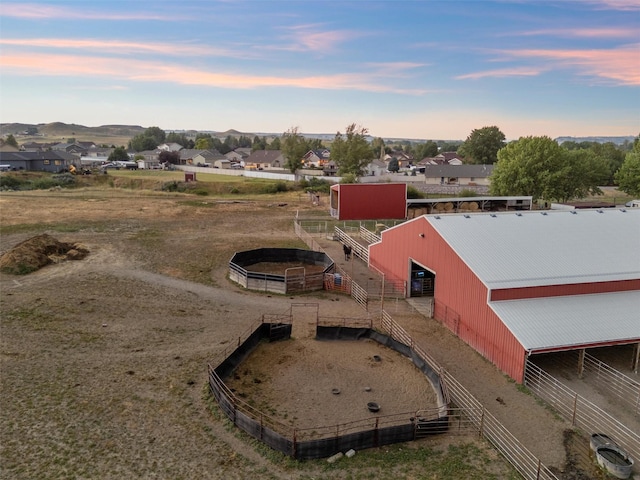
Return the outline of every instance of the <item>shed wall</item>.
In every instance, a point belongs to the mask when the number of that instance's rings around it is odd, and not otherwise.
[[[341,184],[336,186],[338,193],[338,220],[367,220],[402,219],[406,218],[406,184],[402,183],[381,184]]]
[[[425,219],[421,217],[382,232],[382,241],[370,246],[369,257],[371,265],[379,269],[393,278],[409,280],[410,258],[436,273],[434,297],[437,311],[446,308],[448,312],[457,314],[457,321],[443,323],[464,341],[518,382],[523,382],[525,353],[524,349],[494,312],[487,305],[488,292],[486,287],[475,275]]]

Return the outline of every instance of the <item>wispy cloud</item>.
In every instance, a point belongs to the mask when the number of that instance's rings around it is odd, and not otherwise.
[[[457,80],[474,79],[472,80],[490,77],[495,78],[516,77],[537,76],[548,69],[541,67],[506,67],[508,68],[495,69],[477,72],[456,76],[455,79]]]
[[[116,21],[137,20],[174,21],[178,19],[186,19],[183,15],[163,14],[155,12],[151,9],[145,12],[127,11],[118,13],[108,10],[104,10],[86,9],[84,4],[71,7],[57,6],[39,3],[9,3],[3,2],[0,6],[0,17],[18,18],[25,19],[32,19],[97,20],[118,20]],[[136,5],[132,3],[131,6]]]
[[[84,50],[88,52],[103,52],[126,55],[139,53],[156,54],[175,56],[221,56],[237,58],[243,55],[243,52],[221,48],[183,43],[162,43],[127,41],[111,40],[81,39],[47,38],[11,39],[5,38],[0,38],[0,45],[24,47],[46,48],[76,50]]]
[[[561,29],[543,29],[519,32],[517,35],[524,36],[549,36],[565,38],[577,38],[600,39],[637,39],[639,34],[637,29],[627,28],[563,28]],[[510,36],[514,34],[507,34]]]
[[[333,51],[340,45],[349,40],[362,36],[364,33],[348,30],[327,30],[322,28],[322,25],[314,24],[305,24],[282,28],[285,32],[282,38],[285,43],[281,45],[271,46],[265,47],[270,49],[307,52],[326,53]]]
[[[604,84],[615,85],[640,86],[640,65],[638,61],[638,52],[640,45],[635,44],[614,49],[587,49],[583,50],[575,49],[560,50],[540,49],[504,50],[500,52],[504,60],[514,59],[520,61],[524,59],[530,60],[535,59],[543,60],[545,64],[535,67],[517,67],[475,72],[458,76],[457,79],[476,79],[488,77],[523,76],[537,75],[546,71],[565,69],[571,67],[575,69],[577,74],[600,79]]]
[[[421,95],[427,92],[423,89],[400,88],[377,81],[373,73],[343,74],[293,77],[265,75],[252,75],[204,70],[175,64],[152,62],[118,58],[92,58],[90,62],[84,57],[65,55],[21,54],[19,55],[3,55],[0,59],[0,66],[4,74],[16,73],[23,75],[83,77],[98,77],[115,81],[126,80],[140,82],[163,82],[184,85],[192,85],[234,89],[247,89],[263,87],[289,87],[307,89],[340,90],[350,90],[385,93],[395,93],[409,95]]]
[[[618,10],[625,11],[635,11],[640,10],[640,0],[585,0],[585,3],[593,5],[597,8],[604,9]]]

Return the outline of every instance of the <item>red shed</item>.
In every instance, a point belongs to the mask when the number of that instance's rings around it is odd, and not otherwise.
[[[522,382],[527,356],[536,354],[640,342],[640,257],[636,251],[640,241],[640,211],[622,210],[492,213],[436,215],[425,215],[383,231],[381,241],[369,246],[369,262],[389,278],[407,282],[407,296],[434,296],[434,316],[473,348],[518,382]]]
[[[375,184],[340,184],[331,186],[331,196],[330,201],[331,215],[341,220],[372,220],[395,219],[405,219],[407,210],[406,198],[407,188],[406,183],[379,183]]]

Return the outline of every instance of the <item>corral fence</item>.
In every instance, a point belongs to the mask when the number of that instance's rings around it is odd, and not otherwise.
[[[606,389],[609,394],[614,396],[631,407],[636,416],[640,416],[640,383],[589,354],[585,352],[582,375],[587,377],[594,383]]]
[[[216,367],[208,366],[209,387],[221,410],[234,425],[274,449],[301,460],[327,457],[337,452],[342,452],[352,449],[364,449],[413,440],[429,435],[445,433],[450,430],[454,433],[469,433],[475,429],[460,412],[450,410],[444,402],[444,395],[439,395],[439,407],[425,408],[414,411],[373,417],[335,425],[298,428],[285,424],[273,416],[268,415],[236,396],[223,382],[263,339],[274,340],[273,334],[283,327],[289,338],[291,330],[291,314],[271,318],[277,321],[286,322],[273,324],[264,322],[267,318],[263,315],[262,322],[254,325],[255,329],[246,333],[244,341],[239,338],[237,346],[232,350],[225,350],[228,355]],[[321,338],[349,339],[370,338],[398,351],[412,359],[436,387],[441,384],[438,374],[434,372],[404,345],[371,328],[372,319],[334,319],[325,317],[317,320],[317,335]]]
[[[554,474],[514,436],[461,384],[413,341],[410,335],[399,325],[394,321],[388,313],[383,311],[381,327],[391,337],[408,345],[412,345],[412,349],[419,353],[425,361],[429,363],[432,369],[439,371],[443,385],[443,389],[450,403],[450,407],[459,414],[466,417],[465,424],[476,429],[482,437],[488,440],[509,463],[527,480],[559,480]]]
[[[334,268],[333,262],[325,253],[318,251],[311,251],[289,248],[262,248],[235,253],[229,264],[229,279],[246,288],[252,290],[285,294],[319,290],[324,289],[324,275]],[[307,268],[300,266],[288,268],[284,271],[284,275],[273,273],[267,273],[252,270],[251,266],[261,262],[301,262],[309,265],[324,266],[324,270],[318,273],[317,268],[307,274]]]
[[[540,368],[531,361],[527,359],[525,371],[525,385],[534,393],[552,407],[562,416],[587,435],[595,433],[603,433],[608,435],[634,459],[640,459],[640,436],[614,418],[606,412],[566,386],[560,381]]]

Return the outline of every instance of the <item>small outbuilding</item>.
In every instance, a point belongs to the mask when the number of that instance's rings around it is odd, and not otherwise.
[[[331,186],[330,203],[330,211],[332,216],[342,220],[373,220],[396,219],[405,219],[407,212],[406,198],[407,194],[407,185],[403,183],[377,183],[375,184],[339,184]]]
[[[385,274],[386,278],[406,282],[408,296],[434,296],[434,317],[517,382],[523,381],[527,358],[536,354],[629,344],[635,344],[633,363],[637,366],[640,348],[640,209],[600,209],[551,212],[529,211],[432,215],[424,215],[382,231],[380,241],[369,246],[369,263]]]

